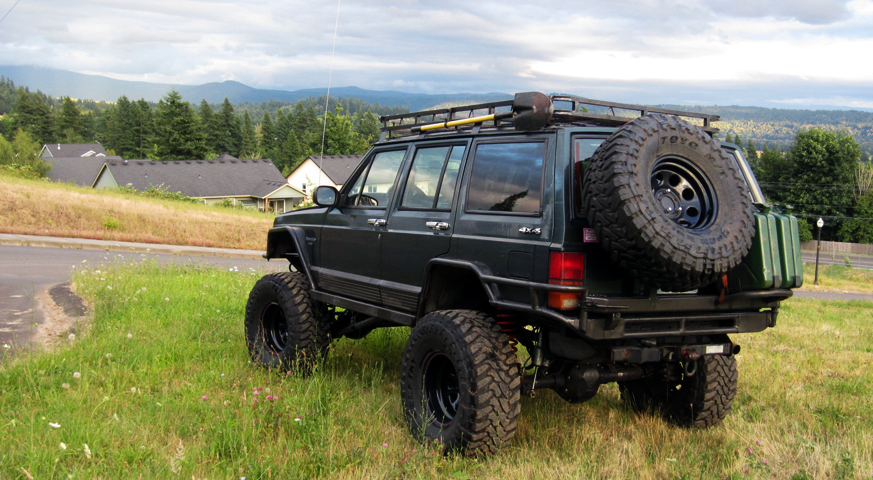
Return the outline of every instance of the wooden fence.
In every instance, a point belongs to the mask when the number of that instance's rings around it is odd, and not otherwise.
[[[855,255],[868,255],[873,256],[873,244],[861,244],[841,242],[823,241],[821,243],[821,253],[831,253]],[[801,245],[801,250],[812,251],[816,251],[816,240],[804,242]]]

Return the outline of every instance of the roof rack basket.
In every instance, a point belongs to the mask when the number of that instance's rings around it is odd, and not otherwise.
[[[548,124],[569,124],[585,126],[601,126],[618,127],[646,114],[657,113],[681,117],[702,128],[711,135],[720,131],[712,125],[721,118],[717,115],[698,113],[639,105],[603,101],[568,95],[549,95],[555,110]],[[512,112],[513,99],[507,100],[391,115],[381,117],[382,127],[381,140],[412,135],[426,135],[416,130],[423,126],[486,115]],[[496,119],[474,124],[459,125],[448,129],[456,130],[478,128],[482,126],[512,127],[512,119]]]

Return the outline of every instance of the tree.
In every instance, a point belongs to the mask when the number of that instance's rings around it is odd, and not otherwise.
[[[11,144],[4,138],[0,136],[0,165],[16,165],[28,167],[42,176],[50,170],[51,166],[39,157],[39,153],[41,149],[40,143],[35,140],[29,132],[19,129],[16,133],[13,141]]]
[[[75,102],[69,97],[64,97],[58,120],[58,129],[62,140],[67,143],[79,143],[84,141],[82,133],[82,116]]]
[[[126,159],[135,158],[137,155],[137,148],[135,128],[136,122],[134,117],[135,113],[132,104],[126,96],[122,96],[117,101],[115,105],[109,112],[109,117],[107,121],[107,130],[106,134],[105,145],[113,150],[120,156]]]
[[[811,216],[847,216],[852,205],[852,189],[854,173],[859,161],[861,151],[859,146],[852,136],[844,132],[836,132],[815,128],[799,132],[787,156],[791,164],[781,176],[782,183],[792,185],[785,191],[784,200],[794,205],[797,212]],[[823,238],[834,239],[842,223],[838,220],[829,222],[823,231]]]
[[[759,159],[756,147],[751,141],[747,142],[745,150],[746,156],[750,163],[754,165]]]
[[[20,87],[15,108],[13,112],[14,120],[13,128],[22,130],[31,134],[37,142],[42,144],[53,143],[55,139],[55,129],[54,120],[49,106],[43,96],[37,93],[31,93]]]
[[[358,112],[353,118],[353,131],[363,137],[370,144],[375,143],[379,138],[382,126],[378,116],[368,110],[365,112]]]
[[[131,132],[134,154],[136,158],[147,158],[149,152],[153,149],[155,132],[154,116],[150,105],[143,98],[135,102],[131,103],[131,120],[132,128]]]
[[[367,139],[354,132],[352,123],[349,117],[345,115],[341,105],[337,104],[335,111],[327,114],[324,147],[324,151],[326,155],[341,155],[360,154],[365,153],[369,146]]]
[[[738,133],[737,135],[735,135],[733,143],[735,144],[741,148],[745,147],[744,146],[743,142]]]
[[[256,133],[249,114],[245,109],[243,117],[243,125],[241,139],[240,150],[239,154],[240,158],[252,159],[261,158],[258,148]]]
[[[181,96],[174,88],[158,104],[156,113],[157,124],[154,154],[156,159],[167,160],[194,159],[202,159],[206,152],[206,146],[197,116],[189,103],[181,101]]]
[[[218,114],[217,114],[215,131],[217,136],[217,153],[222,154],[239,155],[241,140],[241,132],[239,118],[234,113],[233,106],[226,97]]]
[[[727,143],[733,143],[733,140],[730,133],[727,133],[724,142]]]
[[[218,118],[215,114],[212,108],[204,98],[199,106],[199,114],[201,129],[209,152],[218,152],[221,148],[220,136],[218,130]]]
[[[269,158],[271,155],[275,148],[276,143],[275,130],[272,119],[269,113],[265,112],[263,116],[261,124],[259,144],[261,152],[265,153]]]

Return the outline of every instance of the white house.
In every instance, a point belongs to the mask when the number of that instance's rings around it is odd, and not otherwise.
[[[308,156],[287,178],[288,183],[293,187],[303,190],[309,196],[316,187],[324,185],[340,189],[360,162],[364,155],[327,155],[323,156]]]

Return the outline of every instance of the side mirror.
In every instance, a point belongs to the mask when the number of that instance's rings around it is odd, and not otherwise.
[[[316,205],[326,207],[335,207],[339,196],[339,193],[337,189],[331,186],[320,186],[315,189],[313,196],[313,200]]]

